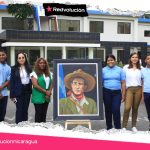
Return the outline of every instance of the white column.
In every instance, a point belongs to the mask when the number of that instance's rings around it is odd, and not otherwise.
[[[15,47],[10,47],[10,64],[11,66],[15,65]]]
[[[138,20],[137,17],[134,21],[133,28],[133,40],[134,42],[138,42]]]
[[[82,23],[81,33],[82,32],[89,32],[89,24],[88,17],[83,17],[82,20],[83,18]]]
[[[62,59],[66,59],[66,47],[62,47]]]
[[[44,50],[45,55],[44,56],[46,57],[44,57],[47,61],[47,45],[46,47],[45,45]]]
[[[88,48],[89,52],[89,59],[93,59],[93,48]]]
[[[43,57],[44,59],[44,48],[42,47],[40,47],[40,57]]]
[[[112,51],[112,53],[116,58],[117,61],[117,49],[113,48]]]

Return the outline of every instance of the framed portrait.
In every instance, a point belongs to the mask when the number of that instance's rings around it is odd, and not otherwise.
[[[100,59],[72,59],[74,60],[68,59],[55,59],[54,62],[54,92],[53,97],[54,95],[53,108],[53,116],[54,120],[75,120],[79,119],[100,120],[104,119],[103,107],[102,88],[102,63]]]

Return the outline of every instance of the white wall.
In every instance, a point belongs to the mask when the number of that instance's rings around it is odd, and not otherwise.
[[[120,16],[94,15],[90,15],[87,17],[74,17],[62,16],[58,16],[58,19],[75,20],[80,20],[80,32],[89,32],[89,22],[92,21],[104,21],[104,33],[100,33],[101,39],[99,40],[104,41],[117,41],[136,42],[148,42],[149,45],[150,43],[150,37],[144,37],[144,30],[150,30],[150,23],[138,23],[138,18],[130,17]],[[117,34],[117,22],[130,22],[131,24],[131,34]],[[49,31],[47,17],[43,16],[40,17],[41,23],[41,31]],[[5,10],[0,10],[0,32],[5,31],[3,30],[2,29],[2,17],[13,17],[12,15],[8,14],[9,13]],[[37,26],[35,20],[34,23],[34,30],[37,30]]]
[[[117,31],[117,23],[120,21],[118,20],[104,20],[104,33],[101,33],[101,41],[132,41],[133,39],[133,34],[132,21],[131,24],[131,34],[118,34]]]
[[[149,30],[150,32],[150,23],[139,23],[138,26],[139,30],[138,33],[138,37],[140,42],[148,42],[149,45],[150,43],[150,37],[144,37],[144,30]]]
[[[124,41],[128,42],[127,41],[131,42],[134,41],[136,34],[135,36],[134,27],[135,22],[134,24],[135,19],[130,17],[131,18],[126,17],[122,17],[110,16],[91,16],[90,18],[89,16],[89,21],[104,21],[104,33],[100,33],[101,38],[99,39],[102,41]],[[118,34],[117,31],[118,22],[127,22],[131,23],[131,34]]]

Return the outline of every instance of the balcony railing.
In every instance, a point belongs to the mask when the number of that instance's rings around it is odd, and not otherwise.
[[[18,41],[33,42],[31,41],[38,42],[53,42],[58,43],[56,42],[62,43],[60,42],[69,43],[100,43],[100,33],[96,33],[82,32],[62,32],[44,31],[38,31],[20,30],[5,30],[7,31],[3,31],[0,35],[0,39],[2,39],[8,41]]]

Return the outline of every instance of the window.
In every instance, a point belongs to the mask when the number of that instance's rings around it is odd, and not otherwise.
[[[75,31],[80,32],[80,21],[78,20],[67,20],[59,19],[58,22],[58,27],[59,31],[65,31],[63,32],[68,31]],[[51,20],[51,30],[54,31],[55,31],[55,24],[54,20]]]
[[[67,51],[67,58],[71,59],[80,58],[88,58],[88,50],[85,48],[69,48],[68,46]]]
[[[148,46],[147,51],[147,55],[150,55],[150,48]]]
[[[130,34],[131,32],[131,23],[123,22],[118,22],[118,34]]]
[[[144,31],[144,37],[150,37],[150,31]]]
[[[90,32],[103,33],[104,31],[103,30],[104,22],[102,21],[90,21]]]
[[[32,66],[34,66],[35,61],[36,63],[37,58],[40,58],[40,50],[34,50],[36,49],[32,50],[29,50],[29,61]]]
[[[25,30],[33,30],[33,19],[31,18],[29,18],[23,21],[15,19],[16,18],[10,17],[2,17],[2,29],[10,29]]]
[[[104,49],[96,48],[92,49],[94,50],[93,53],[93,57],[96,58],[100,58],[103,62],[104,60]]]
[[[124,55],[124,50],[117,50],[117,59],[118,63],[123,60],[124,60],[125,56]]]
[[[47,60],[51,68],[52,66],[53,68],[53,59],[62,59],[62,49],[58,47],[48,47],[47,54]]]

